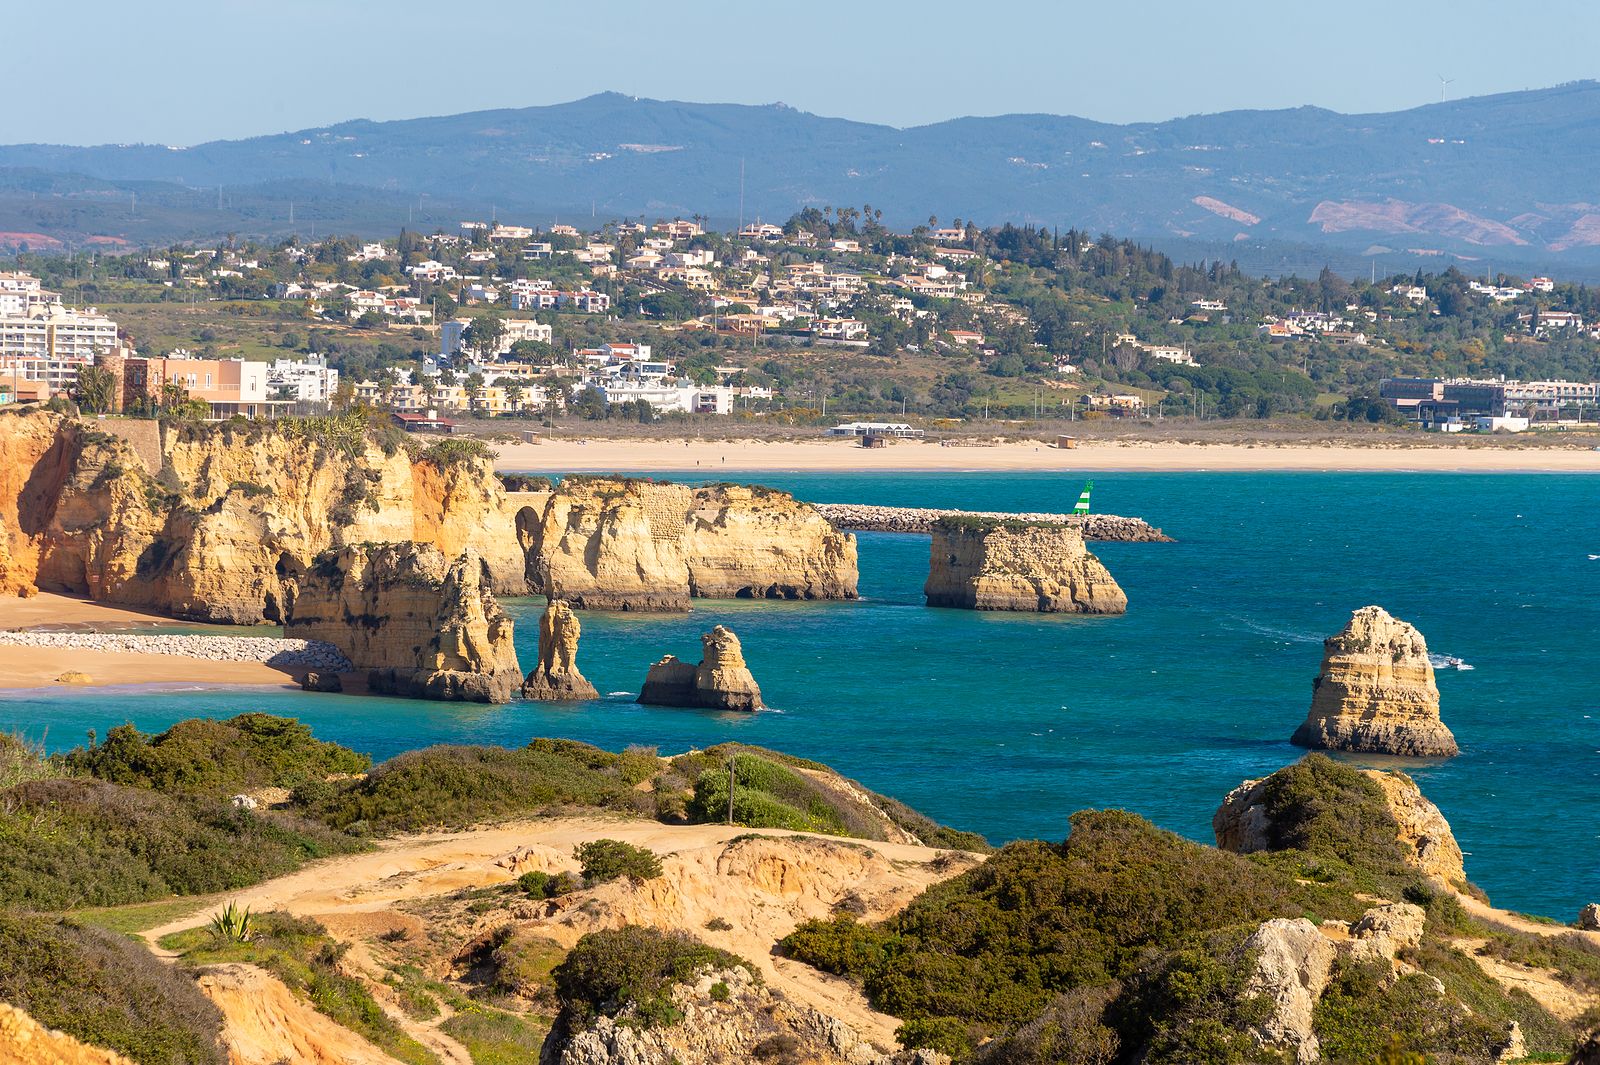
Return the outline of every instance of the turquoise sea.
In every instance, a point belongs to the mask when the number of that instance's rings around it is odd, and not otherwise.
[[[920,604],[929,546],[926,537],[862,534],[860,603],[699,602],[690,616],[584,615],[580,666],[607,699],[570,708],[523,704],[494,708],[266,690],[95,690],[23,695],[0,700],[0,729],[18,729],[59,749],[126,720],[153,732],[180,718],[263,710],[301,717],[322,736],[383,757],[441,741],[519,744],[541,734],[577,738],[615,749],[638,742],[672,752],[734,738],[818,759],[941,820],[994,839],[1065,836],[1068,814],[1083,807],[1125,807],[1192,838],[1210,842],[1210,818],[1222,796],[1241,780],[1266,774],[1301,754],[1286,741],[1306,711],[1324,637],[1340,629],[1353,608],[1376,602],[1420,627],[1434,652],[1462,657],[1473,670],[1439,672],[1444,716],[1464,749],[1456,760],[1407,767],[1450,820],[1467,854],[1468,875],[1502,905],[1568,920],[1600,891],[1600,558],[1600,477],[1546,475],[1249,473],[1121,473],[1096,476],[1095,509],[1146,517],[1180,542],[1095,546],[1132,600],[1127,617],[1085,619],[929,610]],[[812,500],[1029,511],[1068,509],[1084,477],[1053,474],[718,474],[724,479],[759,480]],[[666,652],[697,660],[699,633],[719,621],[735,629],[774,713],[738,716],[640,707],[629,702],[651,661]],[[537,600],[511,601],[524,665],[535,660]]]

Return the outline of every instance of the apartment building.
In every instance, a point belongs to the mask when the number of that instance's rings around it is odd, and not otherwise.
[[[117,323],[94,309],[74,310],[57,303],[36,302],[18,314],[0,314],[0,356],[23,356],[36,358],[91,359],[95,354],[115,351],[119,346]]]

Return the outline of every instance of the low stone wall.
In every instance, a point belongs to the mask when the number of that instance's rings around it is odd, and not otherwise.
[[[905,508],[855,504],[818,503],[812,504],[819,513],[840,530],[930,534],[935,522],[944,517],[978,517],[1021,522],[1033,525],[1048,524],[1061,525],[1077,529],[1086,540],[1108,542],[1173,542],[1171,538],[1142,519],[1103,514],[1079,515],[1062,514],[986,512],[947,509]]]
[[[335,673],[351,671],[351,663],[331,644],[315,640],[199,635],[151,635],[0,630],[0,646],[53,647],[113,652],[178,656],[214,661],[259,662],[284,670],[309,670]]]

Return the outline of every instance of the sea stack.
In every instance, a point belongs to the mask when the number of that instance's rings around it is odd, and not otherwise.
[[[522,693],[525,698],[541,701],[579,701],[599,698],[596,689],[581,674],[574,663],[582,627],[566,601],[555,599],[549,602],[540,622],[538,662],[523,684]]]
[[[438,548],[423,543],[355,545],[319,555],[299,579],[285,626],[286,636],[323,640],[336,646],[358,669],[367,671],[367,685],[370,692],[443,700],[501,703],[510,701],[523,682],[512,639],[513,624],[493,596],[491,567],[471,549],[450,563]]]
[[[703,658],[697,667],[669,655],[652,665],[638,700],[641,704],[696,707],[721,710],[754,711],[763,708],[760,690],[743,657],[740,641],[732,631],[718,625],[702,636]]]
[[[1126,613],[1128,598],[1099,559],[1087,550],[1081,532],[1059,524],[1033,523],[969,517],[945,517],[933,525],[929,575],[924,590],[928,605],[979,610],[1116,614]]]
[[[1321,671],[1313,683],[1313,700],[1307,719],[1292,736],[1292,743],[1309,748],[1420,757],[1451,757],[1460,750],[1452,734],[1440,719],[1439,695],[1424,639],[1416,627],[1395,618],[1376,605],[1357,610],[1344,630],[1327,640]]]

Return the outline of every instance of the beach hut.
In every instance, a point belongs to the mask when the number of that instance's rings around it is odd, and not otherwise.
[[[1068,435],[1058,435],[1056,438],[1056,447],[1059,449],[1072,449],[1076,447],[1076,441],[1075,437]]]

